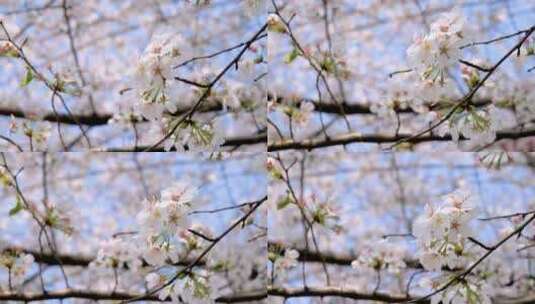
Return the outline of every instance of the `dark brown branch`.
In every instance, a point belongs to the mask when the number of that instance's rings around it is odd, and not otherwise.
[[[496,42],[514,37],[529,32],[529,28],[528,30],[522,30],[515,33],[510,34],[502,36],[492,39],[485,41],[478,42],[474,42],[461,46],[460,49],[465,49],[463,48],[471,47],[479,45],[485,45],[490,44]]]
[[[73,298],[97,300],[127,300],[135,297],[140,300],[162,302],[170,301],[168,299],[160,300],[156,295],[145,295],[120,292],[113,292],[115,293],[86,290],[80,290],[66,289],[68,290],[55,291],[44,293],[0,293],[0,300],[5,301],[24,301],[29,302],[33,301],[56,300]],[[215,302],[222,303],[234,303],[256,301],[266,298],[267,296],[266,291],[257,291],[248,293],[224,296],[215,299]]]
[[[0,116],[10,116],[12,115],[17,118],[30,119],[43,121],[56,122],[76,125],[76,121],[83,125],[96,126],[107,125],[109,120],[112,118],[112,114],[108,113],[98,114],[96,115],[92,114],[90,115],[76,114],[71,115],[50,113],[46,114],[42,117],[32,115],[18,109],[4,108],[0,108]],[[206,103],[197,110],[200,112],[214,112],[223,110],[223,105],[217,101],[215,102]],[[191,108],[182,108],[171,114],[175,116],[186,114]]]
[[[4,251],[19,252],[23,252],[27,254],[31,254],[34,258],[36,263],[40,263],[49,265],[54,266],[58,265],[69,266],[87,267],[96,257],[79,254],[65,254],[59,253],[55,254],[55,255],[49,252],[42,252],[30,249],[17,247],[9,247],[4,249]],[[187,266],[192,261],[188,260],[183,260],[173,265],[177,266]],[[143,262],[142,266],[150,266],[145,262]],[[204,265],[204,260],[198,264],[200,265]]]
[[[371,111],[369,104],[357,103],[349,103],[346,101],[341,101],[339,104],[320,102],[316,100],[312,100],[305,98],[299,98],[294,102],[284,97],[278,96],[275,102],[278,104],[291,104],[298,108],[304,100],[314,104],[314,111],[317,112],[342,115],[359,114],[376,114]],[[478,100],[472,102],[472,105],[479,107],[493,103],[489,100]],[[416,112],[409,107],[407,108],[396,108],[393,110],[397,113],[409,113],[416,114]],[[435,105],[431,105],[429,109],[433,110],[439,108],[439,104]],[[273,96],[268,93],[268,100],[273,100]]]
[[[27,114],[20,110],[14,109],[4,108],[0,108],[0,115],[6,116],[10,116],[12,115],[17,118],[43,120],[41,121],[57,122],[65,124],[71,124],[75,125],[76,123],[74,119],[70,115],[49,113],[40,118]],[[113,115],[107,114],[103,114],[101,115],[75,115],[77,120],[80,124],[92,126],[106,125]]]
[[[226,139],[222,146],[223,147],[236,147],[246,145],[265,144],[267,141],[267,136],[264,132],[263,134],[254,135],[250,136],[242,136],[230,138]],[[164,147],[159,147],[137,146],[139,147],[114,148],[104,149],[104,151],[109,152],[140,152],[144,151],[151,152],[165,152]],[[171,151],[175,151],[174,147]]]
[[[378,301],[384,303],[404,303],[408,301],[416,303],[430,303],[428,299],[412,300],[408,295],[394,295],[380,292],[370,293],[366,293],[360,290],[348,289],[337,287],[310,287],[302,288],[274,287],[268,287],[268,295],[286,298],[292,298],[305,297],[309,298],[314,297],[339,297],[348,299],[359,300]],[[506,298],[500,296],[493,298],[493,303],[500,304],[530,304],[535,302],[535,295],[528,295],[523,297],[513,298]]]
[[[535,213],[535,210],[532,211],[522,212],[511,213],[513,214],[502,215],[484,218],[480,218],[479,220],[484,221],[489,221],[501,219],[510,219],[510,218],[519,216],[524,217],[528,215],[533,214]]]
[[[400,134],[396,136],[392,135],[388,135],[372,134],[368,135],[354,134],[345,134],[335,137],[331,137],[329,140],[317,139],[299,141],[289,140],[285,140],[268,144],[268,152],[293,149],[311,150],[319,148],[356,143],[377,143],[375,144],[398,142],[402,140],[414,144],[426,142],[452,141],[450,134],[443,137],[435,135],[420,136],[416,137],[406,134]],[[496,132],[496,140],[507,139],[517,139],[535,136],[535,129],[515,132],[511,131],[505,132]],[[459,138],[464,141],[467,138]]]
[[[486,72],[490,72],[491,69],[489,68],[483,67],[470,62],[465,60],[460,59],[459,62],[463,64],[473,68],[480,71]]]
[[[409,298],[404,295],[391,295],[379,292],[373,293],[365,293],[359,290],[346,289],[338,287],[318,287],[296,288],[268,287],[268,295],[273,296],[277,296],[286,298],[305,297],[340,297],[358,300],[380,301],[386,303],[399,303],[411,300],[411,298]],[[422,301],[418,303],[429,303],[429,301]]]
[[[352,262],[357,259],[357,256],[350,255],[344,254],[338,254],[327,252],[318,253],[302,248],[291,248],[298,251],[299,255],[298,260],[302,262],[320,263],[324,262],[328,264],[342,266],[350,266]],[[417,260],[411,259],[405,259],[404,261],[407,267],[417,269],[423,269],[423,266]],[[268,245],[271,246],[281,248],[287,248],[284,244],[270,242]]]

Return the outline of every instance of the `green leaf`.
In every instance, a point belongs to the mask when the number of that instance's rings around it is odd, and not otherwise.
[[[277,209],[280,210],[286,207],[290,204],[294,202],[288,193],[286,196],[277,202]]]
[[[31,69],[32,68],[26,67],[26,71],[25,75],[22,80],[20,84],[21,87],[24,87],[28,85],[34,78],[34,77],[33,73]]]
[[[295,48],[293,48],[292,51],[291,51],[285,55],[284,60],[285,63],[288,64],[292,63],[300,54],[298,50]]]
[[[9,214],[9,216],[11,216],[15,215],[24,209],[24,206],[20,197],[18,196],[17,195],[16,202],[16,203],[14,207],[10,209]]]

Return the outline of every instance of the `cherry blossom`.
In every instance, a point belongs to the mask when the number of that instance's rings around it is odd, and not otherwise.
[[[178,262],[180,253],[183,249],[185,241],[181,236],[182,231],[186,229],[189,223],[187,216],[194,202],[195,194],[195,189],[183,182],[177,182],[170,188],[163,190],[159,198],[149,199],[145,201],[145,208],[138,213],[137,221],[141,229],[140,234],[138,238],[141,243],[142,253],[143,258],[151,265],[164,265],[168,259],[174,263]]]
[[[472,231],[470,227],[470,222],[473,217],[478,203],[477,198],[468,188],[460,188],[455,191],[443,197],[441,202],[437,204],[427,204],[425,210],[425,214],[420,216],[415,222],[413,229],[421,250],[420,255],[420,261],[426,269],[431,270],[439,271],[441,267],[446,265],[452,269],[466,265],[471,254],[467,250],[467,238],[472,235]]]
[[[138,249],[135,244],[129,241],[117,238],[114,239],[103,241],[97,254],[97,258],[92,263],[93,267],[120,268],[127,267],[135,271],[143,264],[139,256]]]
[[[362,249],[357,260],[354,260],[351,265],[356,269],[362,269],[375,271],[386,270],[393,273],[398,273],[407,266],[404,261],[406,254],[405,249],[398,244],[391,243],[386,240],[375,240],[369,242],[361,247]]]
[[[453,141],[459,141],[460,136],[470,139],[467,143],[467,145],[474,146],[482,146],[494,142],[496,138],[496,131],[511,127],[515,125],[515,120],[513,116],[509,111],[495,107],[493,104],[487,107],[480,109],[472,109],[456,114],[449,120],[449,124],[442,126],[439,133],[443,135],[448,131],[451,133]]]
[[[141,98],[142,103],[149,104],[170,104],[169,83],[173,81],[173,67],[179,63],[179,59],[182,55],[181,48],[185,47],[185,42],[179,34],[171,32],[162,32],[164,33],[154,35],[151,41],[140,58],[136,70],[136,75],[139,79],[140,85],[140,90],[139,94]]]
[[[415,37],[413,43],[407,50],[408,61],[421,75],[425,79],[442,83],[447,76],[447,69],[455,65],[461,57],[460,47],[467,42],[467,30],[465,25],[466,21],[458,9],[442,15],[439,19],[432,23],[430,31],[427,35]]]
[[[448,289],[442,293],[435,295],[431,297],[431,303],[435,304],[442,303],[467,303],[488,304],[492,303],[491,297],[494,293],[489,285],[484,280],[477,282],[464,282]],[[420,285],[427,288],[439,288],[441,280],[425,278],[421,280]]]
[[[297,266],[298,264],[299,252],[293,249],[285,249],[283,255],[276,254],[272,253],[271,256],[274,261],[273,268],[274,266],[274,271],[280,279],[285,279],[287,275],[288,270]]]

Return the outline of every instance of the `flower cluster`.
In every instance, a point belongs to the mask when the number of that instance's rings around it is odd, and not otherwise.
[[[196,191],[186,184],[182,182],[178,182],[162,192],[160,197],[152,199],[146,200],[145,208],[138,213],[137,217],[137,221],[141,229],[139,236],[142,243],[142,257],[151,265],[163,265],[169,260],[174,263],[178,262],[180,250],[184,242],[181,233],[188,228],[188,221],[187,216],[191,209],[195,197]]]
[[[181,279],[176,280],[167,286],[158,293],[159,299],[163,300],[170,298],[173,303],[190,303],[194,304],[209,303],[214,302],[211,300],[212,296],[212,288],[209,276],[206,271],[200,271],[196,273],[188,275]],[[168,277],[159,273],[153,272],[146,276],[147,285],[149,289],[157,288],[167,283],[169,279]]]
[[[6,268],[9,274],[10,280],[10,284],[9,288],[17,288],[23,283],[25,275],[34,262],[34,257],[30,254],[20,253],[9,251],[0,254],[0,268]]]
[[[465,138],[469,139],[468,145],[478,146],[488,144],[494,142],[496,139],[496,132],[502,129],[511,127],[515,125],[515,120],[511,113],[506,110],[498,108],[493,105],[491,105],[484,108],[471,108],[465,111],[456,113],[449,119],[448,124],[443,124],[439,130],[439,134],[443,137],[448,130],[450,132],[453,141],[458,142],[461,135]]]
[[[9,130],[11,134],[15,134],[19,135],[24,136],[28,139],[29,145],[31,150],[45,150],[47,146],[51,128],[50,124],[45,122],[39,122],[25,121],[19,124],[16,119],[12,114],[11,119],[9,126]]]
[[[435,205],[429,204],[425,206],[425,214],[421,215],[415,222],[413,228],[413,232],[417,239],[419,248],[419,259],[426,270],[435,271],[439,271],[442,267],[446,265],[452,269],[464,266],[471,255],[466,245],[468,237],[472,234],[470,227],[470,221],[473,217],[476,209],[477,198],[465,187],[461,187],[455,191],[445,196],[440,204]]]
[[[196,250],[201,245],[193,239],[188,237],[186,231],[190,226],[188,216],[195,201],[196,190],[184,182],[177,182],[170,187],[161,192],[161,197],[146,201],[146,207],[137,215],[137,221],[141,228],[139,238],[142,243],[142,255],[146,262],[159,268],[158,272],[153,272],[145,277],[149,288],[157,288],[169,282],[175,274],[174,268],[170,269],[166,266],[168,262],[175,263],[179,261],[181,254],[184,250]],[[163,300],[169,297],[176,303],[203,303],[210,302],[213,296],[209,273],[205,271],[197,271],[185,274],[175,279],[158,293],[159,298]]]
[[[293,268],[297,266],[297,260],[299,256],[299,252],[297,250],[291,249],[286,249],[283,256],[278,257],[275,261],[274,266],[278,273],[281,271],[285,271],[288,269]]]
[[[312,117],[315,109],[314,103],[308,100],[295,100],[290,98],[283,104],[276,104],[274,109],[279,111],[287,116],[291,123],[296,126],[298,131],[302,131],[306,130],[306,126],[310,123]]]
[[[285,25],[278,15],[271,13],[273,14],[269,14],[267,21],[268,26],[268,30],[273,32],[284,33],[286,32],[286,27]]]
[[[470,282],[463,281],[453,286],[438,294],[432,296],[430,300],[432,304],[447,303],[459,303],[488,304],[492,303],[491,296],[494,293],[491,286],[483,280]],[[437,278],[425,278],[420,281],[420,285],[427,288],[436,289],[440,287],[443,281],[442,277]]]
[[[298,110],[293,113],[292,117],[295,123],[301,127],[305,127],[309,122],[315,107],[314,108],[314,103],[306,101],[302,102]]]
[[[430,111],[433,105],[436,105],[437,101],[446,100],[451,100],[457,96],[457,89],[453,84],[452,80],[448,78],[444,78],[441,82],[437,82],[430,79],[423,79],[416,73],[411,73],[407,72],[396,76],[389,80],[389,84],[385,94],[385,101],[372,103],[369,110],[381,117],[391,119],[396,119],[396,110],[400,110],[409,108],[418,113],[425,113],[431,118],[438,113]],[[411,83],[411,86],[407,86],[407,83]]]
[[[415,37],[413,43],[407,50],[407,58],[410,65],[426,79],[443,82],[447,73],[447,69],[457,63],[461,55],[460,47],[467,42],[467,35],[466,22],[458,10],[454,10],[442,15],[438,20],[431,25],[430,31],[427,35]]]
[[[187,120],[182,122],[176,129],[175,131],[164,144],[164,149],[167,151],[174,147],[178,151],[184,151],[186,146],[190,152],[191,151],[195,152],[199,151],[212,151],[216,149],[224,143],[224,139],[219,129],[214,127],[213,123],[203,123],[191,120]],[[168,126],[164,129],[169,129],[173,128],[175,122],[172,120],[163,119]]]
[[[499,169],[503,166],[502,165],[506,164],[510,162],[512,158],[511,157],[507,152],[495,151],[484,151],[486,152],[482,152],[478,153],[478,157],[479,161],[482,165],[483,166],[489,169]]]
[[[187,146],[189,150],[214,150],[223,143],[223,139],[215,129],[214,122],[198,122],[191,119],[183,120],[174,116],[180,106],[191,106],[188,102],[189,98],[176,99],[175,96],[183,96],[178,85],[169,85],[170,81],[174,79],[173,70],[179,63],[179,59],[185,55],[181,48],[185,43],[183,37],[172,31],[165,31],[159,34],[154,35],[150,43],[139,60],[135,74],[137,81],[137,92],[141,98],[141,103],[136,103],[132,114],[125,114],[121,117],[116,115],[110,122],[121,121],[139,121],[141,116],[152,122],[148,137],[160,137],[174,131],[165,139],[164,148],[168,151],[173,147],[179,151],[183,151]],[[194,95],[205,93],[201,90],[189,92]]]
[[[357,259],[353,261],[351,265],[355,269],[373,270],[374,271],[386,270],[393,273],[398,273],[407,266],[404,261],[405,253],[405,249],[397,244],[391,243],[383,239],[377,242],[371,242],[364,245]]]
[[[143,121],[143,117],[139,114],[133,111],[121,111],[123,112],[118,112],[114,113],[112,117],[109,119],[108,123],[111,124],[119,124],[129,126],[135,123]]]
[[[211,273],[207,270],[189,271],[177,277],[177,269],[174,264],[178,263],[191,252],[202,248],[205,244],[194,235],[187,232],[190,228],[207,236],[212,234],[204,227],[199,225],[191,224],[188,219],[192,207],[196,200],[196,189],[185,182],[179,181],[162,191],[159,196],[143,201],[145,206],[137,215],[136,220],[140,230],[133,233],[133,241],[117,237],[102,243],[95,260],[91,262],[90,266],[116,269],[122,268],[145,274],[147,273],[141,268],[145,263],[155,268],[145,278],[147,285],[151,290],[167,285],[158,292],[158,297],[162,300],[170,299],[175,303],[210,303],[214,296],[212,284],[210,277]]]
[[[139,60],[136,70],[136,75],[142,84],[142,88],[140,94],[143,103],[148,104],[165,104],[170,101],[169,88],[168,83],[172,78],[173,67],[177,64],[181,53],[179,48],[184,44],[181,36],[175,33],[165,32],[164,33],[155,35]]]
[[[97,254],[97,258],[92,262],[90,266],[94,267],[117,268],[122,268],[127,267],[132,270],[136,270],[143,264],[139,257],[137,248],[134,243],[117,238],[113,238],[112,240],[103,241]]]
[[[19,53],[15,46],[12,43],[8,41],[0,41],[0,57],[19,57]]]
[[[273,271],[272,273],[277,275],[278,279],[284,279],[287,275],[287,271],[292,268],[296,267],[298,264],[299,253],[297,250],[289,248],[284,248],[278,245],[279,244],[269,245],[268,252],[268,258],[272,263]],[[275,276],[270,279],[275,280]]]

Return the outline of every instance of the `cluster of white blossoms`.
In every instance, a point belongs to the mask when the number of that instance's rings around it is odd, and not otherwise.
[[[165,32],[154,35],[151,41],[140,58],[136,70],[136,75],[140,83],[140,96],[143,104],[161,104],[165,105],[169,104],[171,100],[170,95],[170,89],[169,82],[173,80],[173,67],[179,63],[178,59],[181,55],[180,48],[185,44],[182,37],[176,33],[170,32]]]
[[[379,241],[367,242],[362,248],[357,259],[352,262],[351,264],[354,269],[369,271],[369,270],[374,271],[386,270],[392,273],[398,273],[406,266],[404,259],[406,255],[405,248],[397,244],[391,243],[383,239]]]
[[[37,122],[25,121],[19,124],[16,118],[12,114],[9,127],[10,134],[14,134],[26,137],[28,141],[28,144],[31,150],[35,151],[36,150],[38,151],[45,150],[48,144],[48,140],[50,136],[51,127],[49,123],[45,122]]]
[[[172,134],[165,140],[164,147],[167,152],[173,147],[179,151],[184,151],[186,146],[191,151],[206,150],[216,150],[224,141],[218,129],[214,126],[215,122],[199,122],[191,119],[181,120],[173,115],[180,108],[192,106],[190,97],[202,94],[202,90],[192,90],[185,98],[181,86],[169,83],[174,81],[173,70],[180,63],[179,59],[186,55],[182,49],[186,44],[182,36],[172,30],[164,30],[154,36],[140,58],[135,72],[136,86],[136,91],[141,99],[141,103],[136,103],[131,114],[125,114],[124,117],[116,116],[110,122],[125,122],[139,121],[141,116],[150,121],[152,127],[148,132],[148,137],[160,138],[173,130]],[[180,101],[177,96],[184,96]]]
[[[430,300],[431,304],[447,303],[456,304],[462,304],[466,303],[475,304],[491,304],[492,302],[491,297],[494,293],[490,284],[489,284],[483,280],[475,281],[473,280],[469,282],[465,281],[451,287],[438,294],[432,296]],[[444,281],[444,277],[439,277],[437,278],[424,278],[420,281],[420,285],[425,288],[437,289],[440,288]]]
[[[0,269],[4,268],[7,270],[10,281],[10,286],[8,286],[9,289],[13,288],[17,288],[21,286],[24,281],[25,276],[28,271],[32,265],[34,261],[33,255],[24,253],[8,252],[0,253]]]
[[[277,269],[287,269],[292,268],[297,266],[297,260],[299,256],[299,252],[297,250],[293,249],[287,249],[282,257],[278,258],[275,263]]]
[[[415,37],[413,43],[407,50],[407,59],[412,68],[416,70],[422,78],[434,81],[442,82],[446,79],[448,68],[457,64],[461,56],[461,52],[460,47],[467,42],[467,36],[466,21],[457,8],[448,13],[442,14],[440,18],[431,25],[430,31],[427,35]]]
[[[298,262],[299,252],[294,249],[288,248],[284,250],[284,255],[280,255],[280,253],[275,254],[270,252],[270,259],[273,263],[274,271],[279,279],[285,279],[288,270],[297,266]]]
[[[395,109],[405,109],[409,107],[419,113],[428,113],[430,106],[442,100],[450,100],[458,92],[449,76],[448,69],[457,65],[461,55],[460,47],[467,42],[468,33],[465,19],[457,8],[443,15],[431,25],[429,33],[415,36],[412,43],[407,50],[407,60],[410,67],[409,71],[403,71],[389,82],[389,86],[386,95],[387,102],[372,104],[371,110],[379,116],[392,119],[396,117]],[[427,119],[432,119],[436,113],[431,112]],[[411,83],[410,89],[406,83]]]
[[[309,100],[300,100],[290,98],[282,104],[277,104],[273,102],[268,105],[268,112],[272,109],[279,111],[288,117],[291,122],[292,126],[297,127],[295,131],[302,131],[306,130],[306,126],[310,123],[311,118],[313,117],[315,106],[313,102]]]
[[[181,123],[176,130],[164,143],[164,149],[167,151],[174,147],[178,151],[184,151],[186,146],[191,152],[211,151],[215,150],[225,142],[221,132],[223,130],[213,125],[216,123],[206,123],[190,120],[186,120]],[[165,129],[173,128],[175,121],[164,118],[163,122],[167,125]]]
[[[170,298],[173,303],[190,303],[194,304],[213,303],[213,286],[207,271],[203,270],[176,280],[161,290],[158,294],[159,299],[163,300]],[[147,287],[151,289],[157,288],[167,283],[169,279],[168,277],[159,273],[153,272],[146,276]]]
[[[277,14],[272,13],[270,14],[269,14],[267,19],[268,29],[269,31],[282,33],[286,32],[286,26]]]
[[[412,93],[404,95],[404,99],[408,101],[411,107],[418,112],[424,112],[428,109],[425,104],[435,104],[440,101],[458,99],[454,97],[456,90],[449,74],[448,69],[459,64],[461,57],[461,46],[467,44],[468,31],[466,25],[466,21],[457,8],[443,15],[431,25],[430,31],[427,35],[416,37],[413,43],[407,50],[407,58],[411,68],[416,73],[411,73],[419,78]],[[483,146],[494,142],[498,131],[516,126],[517,121],[513,113],[506,109],[492,105],[480,107],[470,105],[453,113],[446,123],[440,125],[438,133],[441,137],[451,133],[452,140],[457,143],[461,137],[467,140],[466,144],[468,148]],[[470,90],[481,82],[479,72],[471,67],[463,66],[460,74]],[[478,66],[489,66],[486,62],[477,58],[471,61]],[[490,81],[485,83],[485,88],[490,88],[494,85]],[[435,118],[429,117],[431,119],[439,118],[439,113],[431,112]]]
[[[503,165],[508,163],[512,161],[512,155],[507,152],[497,151],[484,151],[478,153],[478,159],[481,165],[489,169],[496,169],[496,170],[500,169]]]
[[[184,181],[179,181],[161,192],[159,196],[144,201],[144,208],[137,214],[136,221],[140,230],[133,233],[134,239],[127,239],[129,232],[122,238],[118,237],[102,242],[96,258],[89,266],[117,269],[119,268],[146,274],[142,268],[145,262],[154,269],[145,278],[148,287],[152,289],[167,286],[158,292],[158,297],[162,300],[170,299],[175,303],[212,303],[215,296],[213,283],[210,279],[211,274],[210,270],[201,270],[189,271],[183,275],[176,277],[177,269],[174,264],[178,263],[190,253],[204,247],[204,240],[188,232],[189,228],[208,236],[212,233],[202,226],[190,223],[188,217],[196,200],[197,191]]]
[[[97,254],[97,258],[91,262],[90,266],[93,267],[118,268],[124,268],[128,267],[129,269],[134,271],[141,268],[142,262],[139,256],[137,246],[132,242],[118,238],[113,238],[113,239],[102,242],[99,250]]]
[[[189,185],[183,182],[177,182],[169,188],[162,191],[160,197],[146,200],[144,209],[139,212],[137,216],[137,221],[140,227],[139,238],[142,243],[142,257],[151,265],[165,265],[167,261],[178,262],[180,251],[184,244],[183,238],[181,235],[184,230],[187,230],[189,222],[187,217],[191,209],[196,194],[196,190]]]
[[[478,199],[467,187],[462,187],[443,197],[443,200],[438,204],[427,204],[425,207],[425,214],[421,215],[414,223],[413,228],[413,233],[417,239],[419,250],[419,259],[425,269],[431,271],[440,271],[443,266],[447,266],[452,269],[465,266],[472,256],[471,252],[467,247],[467,240],[472,234],[470,223],[474,216]]]
[[[299,109],[295,109],[292,116],[293,121],[298,125],[302,127],[303,127],[307,126],[313,113],[315,107],[313,103],[309,101],[303,101],[300,106]]]
[[[227,81],[223,83],[225,87],[223,91],[221,92],[220,97],[223,107],[224,111],[234,111],[242,109],[244,110],[251,111],[259,106],[258,101],[259,101],[265,98],[265,93],[261,90],[255,87],[249,87],[242,82],[234,81]]]
[[[414,223],[413,232],[417,240],[419,251],[419,259],[424,268],[429,271],[438,271],[438,275],[434,277],[425,277],[419,282],[422,287],[437,290],[452,279],[451,273],[443,273],[439,271],[444,267],[452,269],[463,269],[476,259],[478,253],[476,245],[468,243],[469,238],[473,235],[471,228],[471,221],[475,215],[478,198],[465,185],[445,196],[438,205],[426,205],[425,214],[421,215]],[[467,303],[490,304],[494,292],[491,287],[491,282],[488,278],[489,272],[484,271],[478,274],[472,273],[469,279],[465,278],[456,282],[443,291],[433,295],[430,302],[434,304],[443,303]]]
[[[431,106],[435,105],[437,101],[446,100],[450,100],[456,97],[458,92],[451,79],[445,77],[440,83],[429,79],[422,79],[417,73],[404,73],[389,79],[388,86],[384,93],[384,98],[379,102],[370,103],[370,110],[380,117],[392,120],[397,119],[396,110],[401,110],[410,108],[417,113],[426,114],[427,118],[432,120],[437,117],[437,113],[431,110]],[[411,84],[409,87],[407,83]]]
[[[453,141],[458,142],[461,135],[468,140],[467,143],[470,146],[480,146],[494,142],[496,139],[496,132],[505,128],[509,128],[514,126],[516,122],[513,114],[507,110],[499,108],[493,105],[482,108],[471,108],[467,110],[453,114],[447,124],[442,124],[438,130],[439,135],[444,136],[448,131],[451,135]]]
[[[170,187],[162,191],[159,198],[146,200],[145,208],[138,213],[137,221],[141,229],[138,237],[141,243],[142,257],[148,264],[164,269],[168,262],[175,263],[179,262],[181,253],[185,251],[189,243],[186,232],[190,225],[188,217],[194,203],[197,191],[185,182],[177,182]],[[192,272],[176,279],[157,294],[162,299],[169,297],[176,303],[183,303],[179,300],[189,303],[203,303],[210,302],[213,295],[208,272],[204,271],[199,271],[194,273]],[[171,279],[174,273],[169,274],[154,272],[146,277],[149,288],[160,287]]]

